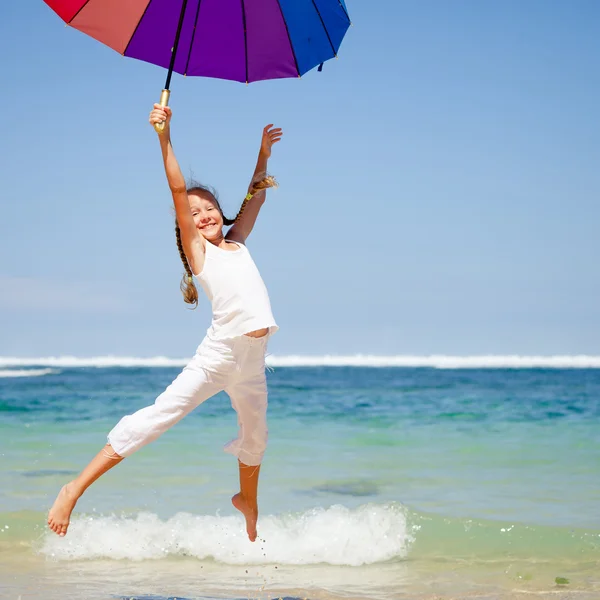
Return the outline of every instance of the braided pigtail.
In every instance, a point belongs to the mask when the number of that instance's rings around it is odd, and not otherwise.
[[[184,267],[185,271],[180,284],[180,288],[186,303],[193,305],[193,308],[196,308],[198,304],[198,293],[193,280],[193,274],[187,260],[183,247],[181,239],[180,229],[176,220],[175,227],[176,239],[180,257]]]
[[[278,187],[277,182],[273,176],[266,176],[253,182],[249,192],[246,196],[235,218],[232,220],[224,218],[224,225],[232,225],[240,218],[244,211],[249,200],[258,192],[272,187],[274,188]]]

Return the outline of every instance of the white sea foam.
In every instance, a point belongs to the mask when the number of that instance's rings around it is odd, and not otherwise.
[[[291,355],[281,356],[271,355],[267,357],[267,365],[275,367],[342,366],[371,367],[425,367],[445,369],[480,368],[600,368],[600,356],[588,355],[556,355],[552,356],[530,355],[481,355],[463,356],[441,355],[400,355],[392,356],[364,354],[354,355]],[[147,358],[136,357],[103,356],[85,358],[70,356],[32,358],[0,357],[0,368],[41,366],[62,368],[85,367],[105,368],[112,367],[183,367],[190,359],[180,358],[169,358],[161,356]]]
[[[147,358],[141,357],[123,357],[109,356],[90,357],[58,356],[28,358],[8,357],[0,357],[0,367],[14,367],[43,366],[65,368],[92,367],[98,368],[121,367],[177,367],[184,366],[190,359],[174,359],[160,356]]]
[[[43,369],[18,369],[14,370],[4,369],[0,369],[0,378],[30,377],[37,377],[61,372],[55,369],[47,368]]]
[[[275,366],[350,366],[373,367],[427,367],[445,369],[472,368],[600,368],[600,356],[580,355],[533,356],[521,355],[478,355],[468,356],[434,355],[421,356],[415,355],[406,355],[388,356],[360,354],[344,356],[340,355],[308,356],[295,355],[276,357],[271,357],[270,365]]]
[[[59,560],[73,560],[107,558],[137,560],[155,559],[173,555],[186,555],[233,565],[274,563],[291,565],[324,564],[357,566],[376,563],[405,556],[413,539],[406,525],[406,509],[398,504],[364,505],[354,510],[338,505],[325,509],[314,509],[298,515],[273,516],[261,517],[259,524],[259,539],[254,543],[249,542],[241,516],[197,516],[181,512],[164,522],[154,514],[142,513],[135,518],[111,517],[80,517],[74,519],[65,538],[61,538],[50,532],[45,536],[41,553]]]

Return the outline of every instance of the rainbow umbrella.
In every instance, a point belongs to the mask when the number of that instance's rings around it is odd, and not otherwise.
[[[168,74],[160,102],[164,106],[168,104],[171,75],[175,72],[188,76],[203,76],[245,82],[302,76],[306,72],[336,56],[350,21],[344,0],[44,0],[68,25],[100,41],[123,55],[168,68]]]

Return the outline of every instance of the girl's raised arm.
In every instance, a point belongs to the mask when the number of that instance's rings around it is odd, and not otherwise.
[[[260,210],[266,199],[266,189],[273,186],[275,180],[267,177],[267,169],[268,161],[271,155],[272,146],[280,140],[283,134],[282,129],[278,128],[273,128],[273,124],[269,124],[263,130],[260,149],[254,174],[248,189],[248,195],[232,227],[226,237],[231,240],[244,243],[253,228]]]
[[[172,194],[178,226],[180,230],[181,240],[186,257],[194,274],[202,271],[205,253],[205,240],[196,227],[190,207],[185,179],[175,156],[170,136],[170,123],[172,115],[171,109],[155,103],[149,120],[152,125],[165,121],[164,131],[158,136],[160,144],[167,181]]]

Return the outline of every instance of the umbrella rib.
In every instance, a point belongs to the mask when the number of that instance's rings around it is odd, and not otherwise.
[[[68,22],[69,25],[80,13],[87,5],[92,0],[86,0],[84,3],[71,18]]]
[[[316,4],[315,0],[312,0],[312,3],[316,11],[321,23],[324,30],[327,36],[329,43],[334,54],[334,56],[337,56],[337,53],[333,44],[331,38],[325,25],[323,19],[319,10]]]
[[[293,56],[296,69],[299,77],[301,76],[295,51],[294,46],[293,46],[286,19],[281,6],[280,0],[276,0],[278,6],[280,10],[281,16],[284,23],[289,43],[291,51]]]
[[[248,49],[247,30],[246,17],[245,4],[244,0],[241,0],[242,17],[243,23],[244,34],[245,54],[245,80],[248,85]]]
[[[127,43],[126,47],[122,54],[125,56],[130,44],[134,37],[142,21],[145,16],[150,4],[151,4],[152,0],[148,0],[148,2],[130,38],[128,42]]]
[[[186,76],[189,65],[189,63],[195,38],[196,30],[198,22],[200,7],[202,0],[198,0],[196,16],[194,26],[192,32],[192,38],[190,44],[188,56],[184,72],[184,76]]]
[[[344,5],[341,1],[342,0],[338,0],[338,2],[343,11],[346,16],[348,20],[349,24],[351,24],[351,20],[347,11]]]

